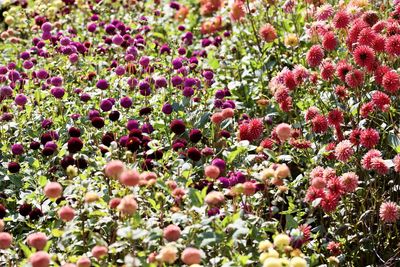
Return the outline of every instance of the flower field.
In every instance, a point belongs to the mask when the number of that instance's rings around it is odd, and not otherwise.
[[[151,266],[233,267],[240,266],[282,267],[331,266],[400,266],[400,0],[182,0],[0,0],[0,245],[0,266],[63,267]]]

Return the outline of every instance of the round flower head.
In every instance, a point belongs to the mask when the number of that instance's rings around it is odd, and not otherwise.
[[[390,93],[396,93],[400,88],[400,78],[399,76],[396,72],[392,71],[387,71],[383,76],[382,81],[382,85],[385,90]]]
[[[44,188],[44,192],[47,197],[55,199],[61,197],[62,195],[63,188],[62,187],[58,182],[49,182]]]
[[[161,262],[165,262],[171,264],[175,262],[178,258],[177,254],[178,252],[177,248],[176,247],[171,245],[167,245],[161,249],[157,257],[157,259],[161,261]]]
[[[58,211],[58,215],[62,221],[63,220],[65,222],[71,221],[75,216],[75,210],[68,206],[63,206],[65,207],[61,207]]]
[[[394,157],[393,161],[394,165],[394,169],[396,173],[397,172],[400,173],[400,154],[398,154]]]
[[[108,251],[107,247],[103,246],[95,245],[97,246],[93,247],[91,252],[92,252],[93,257],[96,257],[94,258],[99,259],[106,255],[108,252]]]
[[[324,52],[320,45],[313,45],[308,52],[306,56],[306,58],[307,62],[310,67],[316,67],[320,65],[325,55],[324,56]]]
[[[38,232],[36,233],[30,234],[27,238],[27,244],[32,247],[33,247],[37,250],[43,250],[47,243],[47,237],[44,233]]]
[[[385,202],[381,204],[379,212],[380,219],[386,223],[394,223],[398,220],[400,215],[399,210],[399,208],[397,204],[393,202]]]
[[[356,63],[357,64],[362,67],[365,67],[372,66],[375,61],[375,55],[374,51],[371,47],[364,45],[360,45],[362,46],[358,46],[353,52],[353,56]]]
[[[277,38],[277,34],[275,29],[272,24],[267,23],[260,28],[259,33],[262,39],[267,42],[272,42]]]
[[[360,144],[366,148],[370,149],[376,146],[378,143],[380,139],[379,133],[377,130],[370,128],[363,130],[362,131],[360,135]]]
[[[344,140],[337,144],[337,145],[335,149],[335,155],[338,160],[344,162],[348,161],[350,158],[354,153],[354,151],[352,143],[348,140]]]
[[[166,240],[170,242],[176,241],[180,238],[181,234],[181,231],[179,227],[173,224],[169,225],[163,230],[163,235]]]
[[[0,249],[8,249],[11,245],[13,239],[12,237],[9,233],[5,232],[0,232]]]
[[[48,267],[50,264],[50,255],[47,253],[43,251],[38,251],[30,256],[29,261],[29,262],[32,266],[33,267]]]
[[[358,176],[353,172],[347,172],[349,173],[345,173],[340,177],[340,181],[342,185],[342,186],[346,192],[354,192],[356,189],[358,185]]]
[[[201,260],[201,251],[197,249],[189,247],[187,248],[185,248],[181,256],[182,262],[188,265],[200,264]]]

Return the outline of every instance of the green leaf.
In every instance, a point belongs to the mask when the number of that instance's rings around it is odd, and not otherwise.
[[[29,258],[32,253],[32,251],[30,250],[28,246],[27,246],[21,242],[19,242],[19,246],[22,250],[24,253],[26,258]]]
[[[52,230],[51,232],[54,237],[61,237],[63,235],[64,231],[57,229],[52,229]]]
[[[295,221],[294,217],[288,214],[284,217],[286,217],[286,222],[285,229],[288,230],[298,227],[298,223]]]
[[[44,176],[40,176],[38,181],[40,186],[43,187],[47,184],[48,181],[46,177]]]
[[[218,61],[214,56],[214,52],[210,51],[212,52],[209,52],[207,57],[208,61],[208,65],[213,69],[214,69],[214,70],[219,68],[220,66]]]
[[[393,133],[389,133],[388,138],[388,144],[398,153],[400,153],[400,137],[396,135]]]

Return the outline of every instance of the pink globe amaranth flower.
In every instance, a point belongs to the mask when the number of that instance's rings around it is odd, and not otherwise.
[[[323,50],[320,45],[313,45],[308,52],[306,56],[306,58],[307,62],[310,67],[316,67],[320,65],[325,55]]]
[[[221,123],[225,118],[222,113],[223,112],[216,112],[218,113],[214,113],[211,117],[211,121],[215,124],[217,125],[221,124]]]
[[[284,142],[285,141],[290,137],[291,133],[291,125],[290,125],[286,123],[280,123],[275,129],[275,131],[280,141]]]
[[[207,194],[204,200],[207,205],[212,206],[217,206],[223,203],[225,199],[223,193],[222,193],[218,191],[211,191],[211,192]]]
[[[359,177],[353,172],[347,172],[349,173],[345,173],[340,177],[340,181],[345,192],[354,192],[356,189],[358,185],[358,179]]]
[[[180,238],[181,234],[181,231],[179,227],[173,224],[169,225],[163,230],[163,235],[166,240],[170,242],[176,241]]]
[[[63,220],[65,222],[72,221],[75,216],[75,210],[72,208],[68,206],[63,206],[65,207],[61,207],[58,211],[58,215],[62,221]]]
[[[107,247],[98,245],[94,246],[96,247],[93,247],[91,252],[93,256],[94,257],[99,260],[101,258],[107,254],[108,252],[108,251]]]
[[[125,165],[122,161],[118,160],[113,160],[109,162],[108,162],[105,168],[105,172],[106,176],[112,178],[117,179],[125,169]]]
[[[50,264],[50,259],[51,259],[49,254],[43,251],[38,251],[30,256],[29,261],[29,262],[32,266],[33,267],[48,267]]]
[[[335,149],[335,156],[338,160],[343,162],[347,162],[354,153],[354,151],[352,143],[348,140],[344,140],[337,144],[337,145]]]
[[[395,156],[393,160],[394,165],[394,169],[396,173],[397,172],[400,173],[400,154],[399,154]]]
[[[44,192],[46,196],[46,197],[56,199],[62,196],[62,193],[63,189],[61,185],[57,182],[51,182],[47,184],[46,185],[44,188]]]
[[[76,266],[79,267],[90,267],[91,265],[91,261],[88,257],[82,256],[82,258],[81,256],[77,262],[76,261]]]
[[[43,250],[47,243],[47,237],[44,233],[38,232],[36,233],[30,234],[27,238],[27,244],[32,247],[33,247],[37,250]]]
[[[132,215],[137,211],[138,207],[138,205],[133,195],[128,195],[124,197],[123,197],[120,203],[117,208],[120,211],[124,214],[128,215]]]
[[[122,172],[119,177],[119,182],[120,180],[121,184],[128,186],[135,186],[139,184],[140,176],[139,172],[138,172],[135,170],[126,170]]]
[[[8,249],[11,245],[13,239],[11,234],[10,234],[6,232],[0,232],[0,249]]]
[[[367,128],[369,129],[362,130],[360,136],[360,144],[365,147],[369,149],[370,149],[376,146],[378,143],[380,139],[379,132],[376,130],[371,128]]]
[[[186,247],[182,253],[181,258],[182,262],[188,265],[200,264],[201,262],[201,251],[195,248],[188,247],[187,249]]]
[[[251,196],[255,194],[256,190],[256,184],[252,182],[248,181],[244,183],[243,184],[243,194],[247,196]]]
[[[394,202],[385,202],[381,204],[379,211],[379,215],[380,219],[386,223],[395,223],[399,218],[399,209],[398,205]]]
[[[218,178],[218,177],[220,174],[220,169],[218,167],[213,165],[210,165],[205,167],[205,174],[206,176],[214,179]]]
[[[268,42],[272,42],[277,38],[277,34],[275,29],[274,26],[268,23],[264,25],[259,29],[259,34],[264,41]]]
[[[225,119],[232,118],[234,115],[234,109],[231,108],[227,108],[222,110],[222,115],[224,118]]]

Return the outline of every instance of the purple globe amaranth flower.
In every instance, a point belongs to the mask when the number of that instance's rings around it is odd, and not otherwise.
[[[146,56],[142,56],[139,61],[139,64],[143,67],[145,68],[146,67],[150,64],[150,58]]]
[[[184,47],[180,47],[179,49],[178,47],[178,54],[181,55],[185,55],[186,53],[186,49]]]
[[[210,208],[207,212],[207,215],[210,217],[215,216],[220,214],[220,209],[217,207],[212,207],[214,208]]]
[[[159,52],[160,50],[160,54],[170,54],[171,50],[167,44],[165,44],[161,46]]]
[[[127,83],[131,89],[136,87],[138,84],[138,80],[135,78],[129,78],[127,81]]]
[[[7,67],[3,66],[0,66],[0,74],[3,75],[7,73],[8,71]]]
[[[219,168],[221,173],[225,172],[226,166],[226,164],[224,160],[220,158],[216,158],[212,160],[211,164],[218,167]]]
[[[16,104],[20,106],[24,106],[27,102],[27,98],[26,96],[22,94],[18,94],[15,98],[15,100],[14,100]]]
[[[212,80],[214,76],[214,73],[211,71],[208,70],[203,72],[203,77],[207,79],[208,80]]]
[[[141,128],[143,133],[151,134],[154,130],[153,126],[149,123],[144,123],[146,124],[143,124]]]
[[[50,32],[52,30],[52,26],[51,23],[47,22],[46,22],[42,24],[41,27],[42,31],[45,32]]]
[[[170,123],[170,127],[171,131],[178,135],[179,135],[185,132],[186,127],[184,121],[180,119],[175,119]]]
[[[47,40],[51,39],[52,36],[50,32],[43,32],[41,36],[41,37],[43,40]]]
[[[108,82],[106,80],[102,79],[101,79],[96,83],[96,87],[103,90],[107,89],[109,86]]]
[[[185,97],[191,97],[194,93],[194,92],[193,88],[189,87],[185,87],[183,90],[183,92],[182,92]]]
[[[54,152],[57,148],[58,147],[56,143],[52,141],[48,141],[45,145],[44,147],[46,148],[50,148],[54,150]]]
[[[63,79],[60,77],[54,76],[56,77],[52,77],[50,80],[50,83],[54,86],[61,86],[63,82]]]
[[[87,25],[87,30],[92,33],[96,31],[97,25],[96,23],[91,23]]]
[[[23,146],[20,144],[13,144],[11,147],[11,151],[13,155],[19,155],[23,154],[24,150]]]
[[[225,94],[223,90],[217,90],[215,93],[215,97],[218,99],[223,99],[225,96]]]
[[[6,85],[6,86],[1,87],[0,90],[0,97],[7,98],[12,96],[13,94],[13,89],[9,86]]]
[[[47,71],[43,69],[41,69],[36,72],[36,76],[37,78],[42,80],[47,79],[49,75]]]
[[[155,80],[155,84],[156,88],[163,88],[167,86],[167,81],[164,77],[160,77]]]
[[[130,131],[134,129],[138,129],[139,128],[139,124],[137,120],[129,120],[127,123],[126,128]]]
[[[162,111],[163,113],[168,115],[172,113],[173,109],[172,105],[168,103],[165,103],[162,108]]]
[[[171,78],[172,85],[175,87],[182,84],[183,82],[183,81],[182,77],[178,76],[175,76]]]
[[[47,129],[50,128],[53,123],[52,120],[48,119],[44,119],[41,124],[41,126],[43,129]]]
[[[109,113],[109,119],[112,121],[116,121],[118,120],[120,116],[120,112],[116,110],[112,111]]]
[[[220,182],[222,187],[224,188],[228,188],[230,186],[230,182],[228,178],[226,177],[219,177],[218,180]]]
[[[96,117],[100,117],[100,112],[97,110],[90,110],[88,113],[88,118],[91,120]]]
[[[184,87],[192,87],[196,85],[196,79],[192,78],[186,78],[184,81]]]
[[[21,59],[26,60],[30,58],[30,53],[27,51],[25,51],[21,53],[20,56]]]
[[[124,97],[120,99],[120,103],[122,107],[126,108],[130,108],[131,107],[133,103],[131,98],[129,97]]]
[[[117,34],[113,36],[112,39],[112,43],[116,45],[120,46],[123,42],[124,41],[122,36],[118,34]]]
[[[63,88],[59,87],[55,87],[50,90],[50,91],[53,96],[58,99],[60,99],[64,96],[65,92],[65,90]]]
[[[106,112],[111,110],[113,106],[113,104],[109,99],[105,99],[101,101],[100,106],[101,109]]]
[[[79,59],[79,58],[78,54],[74,53],[73,52],[70,56],[69,54],[69,59],[71,63],[76,63]]]
[[[86,102],[90,100],[91,98],[91,96],[87,93],[83,93],[80,95],[80,99],[84,102]]]
[[[31,69],[34,65],[34,63],[32,61],[28,60],[27,60],[23,62],[23,68],[26,69]]]
[[[11,70],[8,74],[8,79],[13,82],[14,82],[18,81],[21,77],[19,72],[14,70]]]
[[[115,73],[119,76],[120,76],[124,75],[126,71],[124,67],[120,65],[121,66],[117,66],[115,69]]]
[[[62,46],[66,46],[70,44],[71,42],[70,38],[66,37],[64,37],[60,39],[60,43]]]
[[[174,59],[173,58],[172,63],[173,67],[175,70],[181,68],[183,65],[182,60],[183,62],[182,58],[179,57]]]
[[[119,143],[122,147],[126,147],[127,142],[129,138],[129,136],[123,136],[119,139]]]

